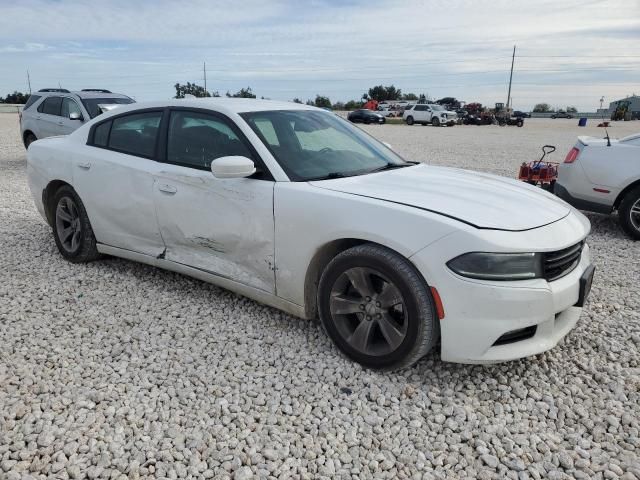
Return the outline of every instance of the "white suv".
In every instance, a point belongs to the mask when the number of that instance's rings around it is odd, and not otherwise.
[[[403,114],[403,119],[408,125],[412,125],[415,123],[419,123],[423,125],[430,123],[434,126],[446,125],[451,126],[455,125],[457,121],[457,116],[456,112],[446,110],[443,106],[435,104],[416,104],[408,107]]]
[[[40,90],[30,96],[20,115],[21,136],[26,149],[35,140],[52,136],[69,134],[93,118],[114,105],[135,103],[133,99],[125,95],[112,93],[108,90],[100,89],[87,89],[75,92],[64,89],[49,88]]]

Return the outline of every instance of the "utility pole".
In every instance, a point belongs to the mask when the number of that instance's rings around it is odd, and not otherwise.
[[[207,83],[206,66],[206,62],[203,62],[204,83],[205,96],[207,92]]]
[[[33,94],[32,93],[30,79],[29,70],[27,69],[28,86],[29,90],[29,95]]]
[[[511,68],[509,84],[508,93],[507,103],[506,106],[507,110],[509,109],[511,97],[512,76],[513,76],[514,61],[515,57],[516,46],[514,45],[513,51]]]

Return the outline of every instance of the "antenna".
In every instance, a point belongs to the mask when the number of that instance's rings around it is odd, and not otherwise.
[[[33,94],[32,93],[31,85],[30,80],[29,70],[27,69],[28,86],[29,90],[29,95]]]

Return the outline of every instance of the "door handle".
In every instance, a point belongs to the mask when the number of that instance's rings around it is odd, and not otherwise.
[[[177,192],[177,188],[174,186],[166,184],[162,184],[158,186],[159,190],[168,194],[174,194]]]
[[[84,163],[78,163],[78,167],[83,168],[81,169],[89,170],[91,166],[91,164],[90,162],[86,162]]]

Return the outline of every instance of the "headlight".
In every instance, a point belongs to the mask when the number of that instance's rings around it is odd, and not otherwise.
[[[456,273],[462,276],[476,279],[505,281],[530,279],[542,277],[542,267],[541,254],[537,253],[495,253],[471,252],[457,257],[447,263],[447,266]]]

